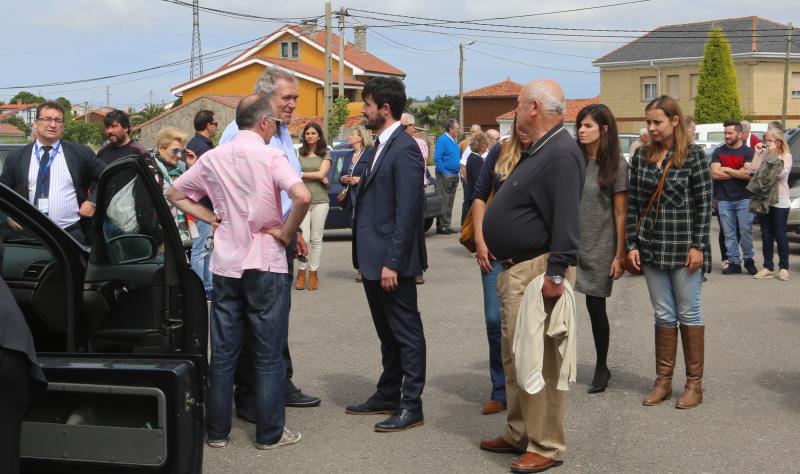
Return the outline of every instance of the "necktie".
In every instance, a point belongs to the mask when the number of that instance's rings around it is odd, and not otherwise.
[[[379,137],[376,137],[374,141],[373,150],[368,161],[365,176],[369,177],[368,176],[372,173],[371,172],[374,162],[380,143]]]
[[[53,148],[50,146],[43,146],[41,159],[39,161],[39,169],[36,183],[34,203],[38,202],[38,199],[49,196],[50,172],[50,152]]]

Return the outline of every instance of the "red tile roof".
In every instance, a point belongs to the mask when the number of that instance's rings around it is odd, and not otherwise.
[[[0,105],[0,110],[4,110],[8,112],[14,111],[15,113],[24,110],[36,107],[40,104],[19,104],[13,103],[15,104],[4,104]]]
[[[324,72],[322,69],[294,60],[274,58],[263,56],[254,56],[277,66],[292,70],[298,73],[309,76],[321,81],[324,81]],[[345,79],[344,83],[345,85],[362,87],[363,83],[359,81],[351,79]],[[335,69],[332,74],[334,86],[338,83],[339,79],[338,70]]]
[[[464,93],[464,97],[482,98],[511,97],[517,98],[523,85],[508,79],[488,86],[487,86],[472,90]]]
[[[6,123],[0,123],[0,136],[13,137],[25,137],[25,133],[14,126],[10,124]]]
[[[564,115],[564,122],[575,122],[578,112],[584,107],[588,105],[600,103],[599,96],[591,98],[573,99],[567,99],[566,102],[567,108]],[[515,111],[513,110],[496,117],[496,120],[513,120]]]

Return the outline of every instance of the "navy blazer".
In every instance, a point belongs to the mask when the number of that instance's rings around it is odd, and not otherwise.
[[[94,189],[105,166],[103,162],[97,158],[94,152],[87,146],[61,140],[61,144],[68,169],[71,176],[79,206],[88,199],[94,201]],[[32,143],[9,154],[5,161],[0,179],[0,183],[4,184],[30,201],[28,186],[28,175],[34,144]]]
[[[353,223],[353,265],[369,280],[379,280],[383,266],[396,271],[399,277],[409,277],[419,275],[427,268],[424,232],[424,189],[420,184],[423,180],[424,169],[420,149],[412,137],[399,126],[386,142],[380,155],[372,170],[359,181]],[[376,150],[372,149],[367,159],[368,164]]]

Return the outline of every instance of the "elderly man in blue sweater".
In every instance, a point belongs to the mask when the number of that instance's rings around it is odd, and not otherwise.
[[[436,140],[434,158],[435,170],[438,186],[438,192],[442,199],[442,213],[437,219],[437,234],[451,234],[457,232],[450,227],[454,199],[459,180],[458,176],[461,155],[457,139],[461,127],[457,120],[451,119],[445,125],[445,132]]]

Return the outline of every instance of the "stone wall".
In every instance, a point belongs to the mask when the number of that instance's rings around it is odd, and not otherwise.
[[[206,109],[214,111],[216,120],[219,124],[218,131],[218,135],[221,135],[227,125],[235,119],[235,109],[214,100],[204,97],[202,97],[192,102],[171,110],[152,121],[144,125],[141,129],[138,140],[142,145],[148,149],[152,148],[155,144],[155,139],[156,135],[161,128],[168,126],[173,126],[178,128],[186,133],[190,139],[195,133],[193,123],[194,117],[198,111]]]

